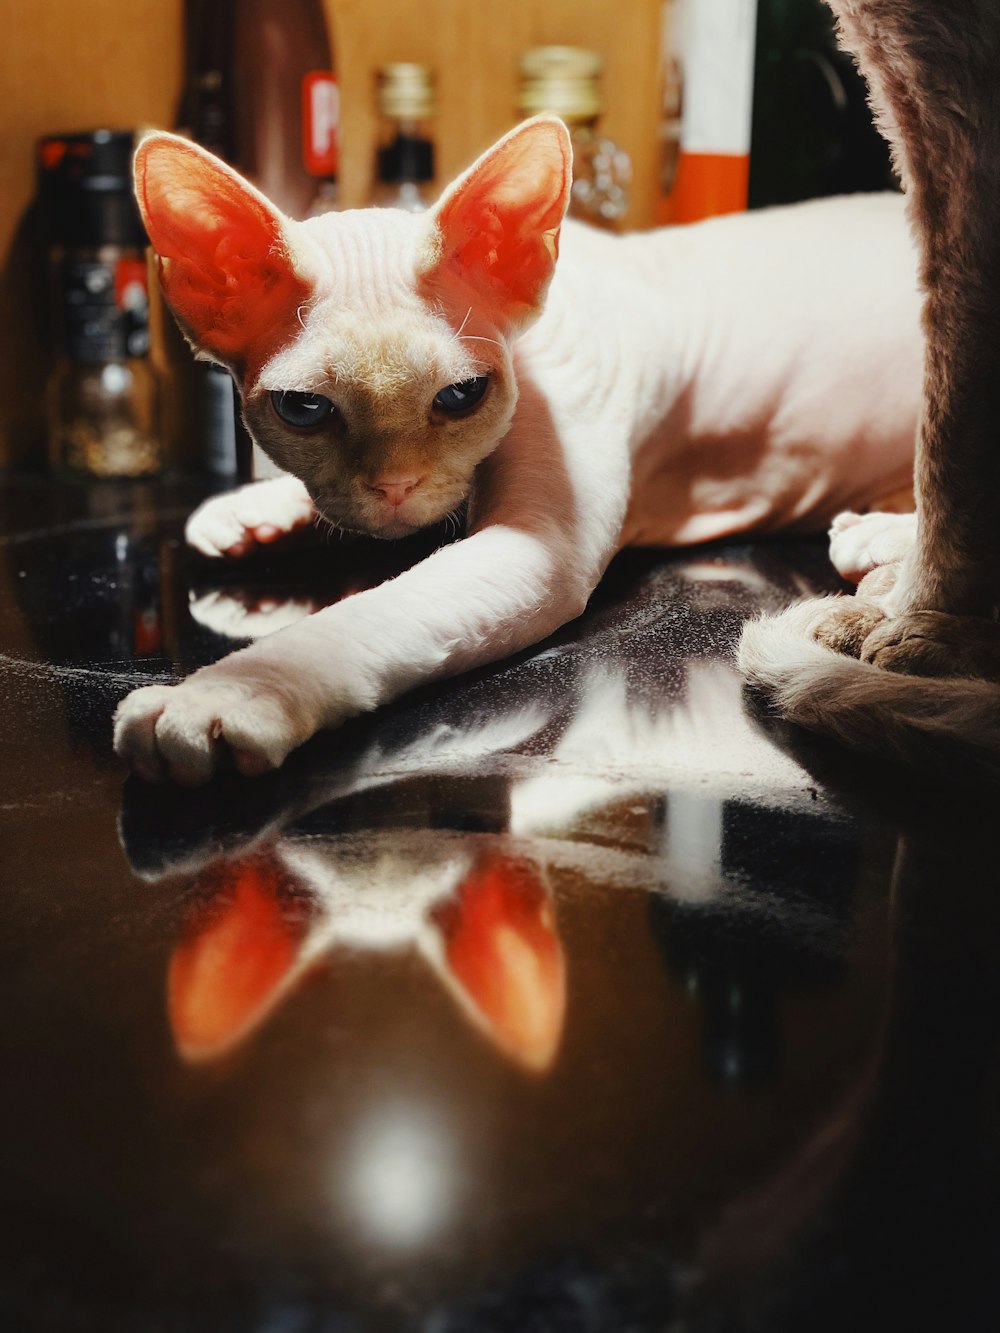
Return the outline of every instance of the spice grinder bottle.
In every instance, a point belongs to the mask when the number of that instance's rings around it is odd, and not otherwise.
[[[47,385],[50,466],[57,472],[96,476],[138,476],[158,472],[163,462],[158,416],[159,392],[158,376],[149,358],[149,307],[145,233],[132,195],[131,168],[134,143],[132,132],[105,130],[47,137],[38,144],[39,206],[47,241],[55,359]]]

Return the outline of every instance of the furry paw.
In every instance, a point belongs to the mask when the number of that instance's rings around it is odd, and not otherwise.
[[[816,641],[834,651],[854,657],[859,655],[862,645],[874,629],[885,617],[878,606],[858,596],[843,596],[829,599],[824,605],[823,613],[812,626],[812,634]]]
[[[916,537],[916,515],[875,513],[860,515],[850,512],[843,512],[834,519],[830,529],[830,558],[841,577],[857,584],[867,573],[880,566],[901,561],[911,550]]]
[[[205,501],[189,518],[184,532],[188,543],[206,556],[243,556],[260,544],[269,543],[310,523],[315,511],[305,486],[296,477],[283,476],[269,480],[253,483]]]
[[[995,681],[1000,680],[1000,626],[990,621],[929,611],[914,611],[887,620],[872,630],[862,645],[861,659],[883,669],[904,674],[937,677],[964,677]]]
[[[150,782],[168,777],[182,785],[197,786],[208,781],[228,750],[238,771],[245,776],[257,776],[281,764],[289,752],[317,730],[321,720],[310,709],[308,692],[297,687],[293,677],[265,663],[253,667],[245,661],[238,674],[216,666],[206,668],[175,686],[147,686],[134,691],[119,704],[114,721],[114,746],[139,776]]]

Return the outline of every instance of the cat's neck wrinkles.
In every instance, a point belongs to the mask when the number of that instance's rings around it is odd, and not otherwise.
[[[394,209],[364,209],[324,215],[301,224],[325,260],[319,297],[332,299],[341,307],[384,313],[398,308],[403,294],[415,291],[416,260],[427,224],[425,218]]]

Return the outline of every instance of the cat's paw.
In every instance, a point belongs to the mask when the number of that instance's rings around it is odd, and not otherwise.
[[[320,726],[319,712],[311,706],[309,692],[297,686],[294,673],[282,671],[269,662],[255,667],[246,661],[237,673],[210,666],[174,686],[153,685],[136,690],[119,704],[114,721],[114,748],[143,780],[158,781],[168,777],[181,785],[198,786],[209,780],[228,751],[238,772],[249,778],[280,766],[289,752],[310,737]]]
[[[272,542],[311,523],[316,511],[305,487],[296,477],[283,476],[253,483],[207,500],[188,519],[185,530],[186,541],[204,555],[211,557],[237,557],[245,555],[259,545]]]
[[[836,652],[855,657],[859,655],[862,645],[874,629],[884,618],[883,612],[874,604],[858,596],[844,596],[829,599],[824,605],[822,614],[818,616],[811,628],[812,635],[818,643]]]
[[[850,582],[859,583],[864,576],[880,566],[901,561],[911,550],[916,538],[916,514],[871,513],[862,515],[847,511],[836,516],[830,528],[830,559],[840,575]]]
[[[1000,681],[1000,627],[994,621],[929,611],[913,611],[887,619],[871,631],[863,643],[860,655],[863,660],[886,670],[905,674],[936,677],[961,677]]]

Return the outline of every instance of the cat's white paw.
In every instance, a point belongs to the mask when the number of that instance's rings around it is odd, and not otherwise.
[[[902,560],[911,549],[916,537],[916,515],[875,513],[860,515],[849,511],[836,516],[830,528],[830,559],[840,575],[847,580],[856,583],[875,568]]]
[[[155,782],[167,777],[183,785],[194,786],[209,781],[227,748],[239,772],[250,777],[280,766],[289,752],[310,737],[320,726],[319,714],[311,705],[308,691],[297,688],[293,672],[276,670],[269,662],[255,669],[245,661],[238,674],[210,666],[174,686],[153,685],[136,690],[119,704],[114,721],[114,748],[142,779]]]
[[[184,532],[188,543],[207,557],[241,557],[260,544],[266,544],[310,523],[315,511],[305,486],[296,477],[283,476],[253,483],[205,501],[189,518]]]

